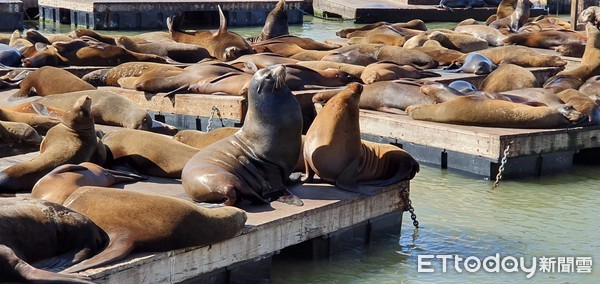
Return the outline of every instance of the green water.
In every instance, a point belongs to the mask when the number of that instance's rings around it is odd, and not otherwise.
[[[393,236],[370,245],[339,254],[326,261],[310,261],[277,257],[273,264],[272,279],[274,283],[456,283],[462,282],[479,283],[519,283],[523,282],[546,283],[600,283],[600,232],[599,228],[600,184],[600,167],[576,166],[567,173],[535,179],[516,181],[502,181],[499,189],[491,189],[492,182],[422,165],[421,171],[411,183],[411,197],[421,224],[418,234],[414,235],[409,215],[405,214],[401,239]],[[528,280],[523,272],[490,272],[458,273],[450,266],[447,273],[440,272],[442,263],[433,261],[436,273],[417,273],[418,255],[458,255],[462,257],[476,256],[482,259],[497,253],[502,257],[525,257],[528,268],[533,257],[592,257],[593,262],[592,273],[545,273],[538,271]],[[335,38],[335,30],[354,26],[353,22],[332,22],[306,17],[303,25],[290,27],[291,33],[320,40]],[[261,27],[247,28],[231,28],[243,36],[255,36],[260,34]],[[433,23],[429,27],[453,27],[448,23]],[[68,27],[58,27],[60,32],[70,31]]]

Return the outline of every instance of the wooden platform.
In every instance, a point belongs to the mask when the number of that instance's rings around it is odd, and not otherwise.
[[[23,2],[20,0],[0,0],[0,31],[13,31],[16,29],[23,29],[23,19],[24,13]]]
[[[485,7],[469,9],[461,8],[455,8],[451,10],[440,9],[436,7],[439,1],[433,5],[429,1],[423,0],[403,0],[399,1],[389,0],[313,0],[313,8],[316,15],[327,17],[333,17],[353,20],[357,23],[370,23],[382,21],[393,22],[405,22],[414,19],[420,19],[424,21],[437,22],[441,21],[452,22],[459,22],[465,19],[472,18],[480,21],[484,21],[491,15],[496,13],[497,7]],[[545,13],[544,9],[531,9],[531,18]],[[411,5],[413,4],[429,4],[427,5]]]
[[[228,26],[263,25],[267,15],[275,6],[278,1],[274,0],[229,0],[217,1],[158,0],[39,0],[40,19],[47,22],[69,24],[75,27],[82,27],[94,29],[166,29],[166,18],[177,13],[199,13],[189,18],[196,20],[195,24],[213,25],[218,23],[217,5],[220,5],[228,19]],[[301,24],[303,20],[302,14],[299,9],[305,1],[299,0],[289,0],[285,2],[288,7],[288,23],[293,24]]]
[[[406,115],[389,114],[375,111],[361,110],[360,119],[361,131],[366,139],[396,144],[400,145],[418,160],[426,163],[459,170],[490,178],[495,179],[503,153],[509,143],[513,142],[510,148],[504,178],[519,177],[532,177],[569,169],[573,162],[573,155],[580,150],[600,147],[600,126],[592,126],[556,129],[522,129],[479,127],[448,124],[414,120]]]
[[[234,273],[245,270],[251,276],[245,281],[257,283],[255,277],[268,278],[268,275],[257,275],[259,271],[244,269],[239,266],[265,265],[269,266],[272,255],[287,247],[307,242],[319,254],[335,253],[346,242],[365,243],[384,233],[399,234],[402,214],[406,203],[401,196],[400,190],[409,186],[407,181],[376,190],[371,197],[347,192],[326,184],[307,184],[294,187],[290,190],[306,203],[300,207],[274,202],[269,205],[242,205],[248,213],[247,225],[239,236],[210,246],[183,249],[160,253],[140,253],[116,264],[84,272],[97,283],[176,283],[193,278],[201,282],[213,279],[212,283],[227,283]],[[179,180],[154,178],[147,181],[125,185],[123,189],[187,199]],[[0,159],[0,170],[10,165],[33,158],[37,153],[22,155]],[[268,266],[262,270],[271,271]]]

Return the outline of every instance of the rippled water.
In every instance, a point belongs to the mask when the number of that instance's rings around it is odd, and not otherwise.
[[[600,167],[576,166],[570,172],[536,179],[516,181],[502,181],[500,188],[493,190],[490,182],[435,168],[423,166],[421,171],[411,183],[411,197],[421,224],[418,234],[414,235],[409,215],[405,213],[402,236],[384,239],[367,247],[362,247],[337,255],[326,261],[310,261],[277,257],[273,264],[272,277],[273,283],[449,283],[466,282],[479,283],[502,282],[518,283],[527,281],[524,272],[506,273],[457,273],[450,267],[448,273],[417,273],[417,255],[438,254],[485,257],[492,255],[526,257],[528,268],[532,257],[565,257],[592,256],[595,263],[592,274],[557,274],[536,272],[532,279],[537,283],[600,283],[600,234],[599,230],[600,181]],[[342,28],[355,26],[352,22],[330,22],[307,17],[303,25],[290,27],[292,33],[321,40],[335,37],[335,31]],[[260,34],[261,27],[247,28],[231,28],[243,36],[254,36]],[[427,24],[431,27],[452,27],[452,23]],[[436,271],[441,270],[441,262],[435,262]],[[63,27],[59,31],[66,32],[70,27]]]

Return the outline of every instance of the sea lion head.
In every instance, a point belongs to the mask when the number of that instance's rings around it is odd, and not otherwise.
[[[128,114],[126,120],[128,124],[126,128],[130,129],[147,130],[151,130],[153,127],[153,122],[152,117],[145,111],[141,110],[139,111],[135,111]]]
[[[88,96],[81,96],[73,105],[62,117],[61,122],[68,127],[76,130],[81,129],[94,128],[94,119],[92,115],[91,110],[92,99]]]
[[[249,92],[251,95],[275,94],[282,90],[285,92],[291,92],[288,87],[285,81],[286,77],[286,68],[283,64],[278,64],[262,69],[255,73],[250,83]]]
[[[102,86],[106,85],[106,76],[111,69],[100,69],[91,72],[83,76],[82,79],[83,80],[94,86]]]

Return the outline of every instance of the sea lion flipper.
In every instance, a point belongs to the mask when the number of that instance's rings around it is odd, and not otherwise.
[[[222,34],[227,33],[227,22],[224,14],[222,10],[220,5],[218,5],[218,7],[220,23],[219,30],[218,28],[217,34]]]
[[[78,272],[110,263],[121,259],[128,255],[135,247],[133,240],[127,236],[111,235],[110,240],[108,247],[98,254],[82,262],[62,271],[68,273],[73,273]]]
[[[27,95],[17,92],[8,97],[7,100],[9,102],[18,101],[16,100],[21,100],[28,97]]]
[[[124,182],[134,182],[142,180],[148,180],[148,177],[146,177],[130,172],[116,170],[112,170],[108,169],[107,170],[110,174],[114,175],[117,180],[117,183]]]
[[[302,200],[298,197],[288,192],[287,194],[283,195],[276,200],[276,201],[292,205],[299,206],[303,206],[304,204]]]

